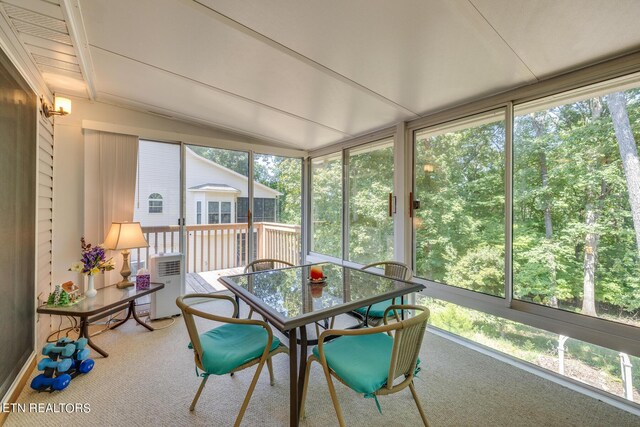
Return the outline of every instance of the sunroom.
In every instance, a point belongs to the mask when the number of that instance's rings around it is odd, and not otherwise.
[[[620,426],[640,424],[640,61],[640,1],[504,1],[500,0],[331,2],[188,0],[0,0],[0,151],[1,279],[0,284],[0,424],[13,425],[304,425],[567,425]]]

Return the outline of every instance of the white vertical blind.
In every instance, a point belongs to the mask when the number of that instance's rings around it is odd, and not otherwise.
[[[37,223],[37,289],[36,293],[39,297],[40,304],[45,301],[52,290],[52,240],[53,200],[53,136],[54,132],[53,126],[48,119],[39,114],[38,133],[38,154]],[[39,315],[36,348],[44,343],[51,330],[51,315]]]

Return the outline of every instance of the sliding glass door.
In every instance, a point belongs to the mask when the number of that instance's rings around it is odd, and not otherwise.
[[[343,169],[341,152],[330,155],[311,159],[311,223],[310,252],[335,258],[341,259],[343,254],[342,243],[342,209],[343,205],[342,191]]]
[[[486,114],[417,131],[414,140],[414,198],[420,202],[414,208],[413,220],[414,232],[415,276],[504,298],[505,214],[505,114],[504,109]]]
[[[393,176],[394,172],[393,149],[393,140],[387,140],[348,150],[347,182],[348,188],[348,244],[347,260],[362,264],[394,259],[393,201]]]
[[[340,152],[311,159],[311,207],[310,253],[314,255],[348,261],[358,264],[366,264],[394,259],[394,140],[389,138],[346,149]]]
[[[268,258],[282,260],[298,266],[301,262],[301,245],[302,241],[301,230],[302,200],[302,159],[262,154],[254,154],[253,221],[255,236],[254,254],[256,258]]]
[[[190,145],[185,145],[185,236],[186,286],[194,291],[205,292],[225,289],[217,280],[221,275],[241,273],[251,258],[249,243],[250,230],[248,221],[249,181],[249,153],[245,152]],[[270,197],[274,201],[276,192]]]

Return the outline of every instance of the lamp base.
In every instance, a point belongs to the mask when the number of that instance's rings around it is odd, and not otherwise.
[[[127,280],[123,280],[117,283],[116,282],[116,287],[120,289],[126,289],[126,288],[134,286],[135,284]]]
[[[122,250],[123,260],[123,265],[120,273],[123,279],[115,285],[118,287],[116,288],[123,289],[130,287],[135,285],[128,280],[131,273],[129,262],[129,258],[130,250]]]

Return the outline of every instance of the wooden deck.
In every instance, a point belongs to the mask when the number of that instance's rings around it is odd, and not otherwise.
[[[235,267],[237,268],[226,269],[206,272],[194,273],[187,273],[185,277],[186,293],[210,293],[223,291],[227,290],[225,286],[218,282],[218,278],[222,276],[240,274],[244,271],[243,267]]]

